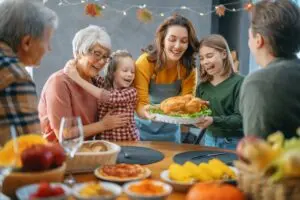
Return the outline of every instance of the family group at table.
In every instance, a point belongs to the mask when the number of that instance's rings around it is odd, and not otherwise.
[[[51,40],[58,25],[58,15],[41,3],[23,0],[1,0],[0,8],[0,144],[4,144],[10,132],[10,125],[14,125],[18,134],[41,133],[50,141],[57,141],[61,117],[79,116],[82,121],[85,140],[96,139],[115,141],[158,141],[181,142],[181,125],[153,121],[153,116],[149,111],[150,105],[157,104],[170,97],[191,94],[208,102],[212,115],[201,118],[194,126],[205,130],[204,145],[230,149],[235,149],[238,142],[244,135],[254,135],[265,137],[276,131],[282,131],[287,138],[294,136],[300,124],[300,61],[296,55],[300,50],[300,9],[294,2],[285,0],[263,1],[256,3],[250,12],[250,26],[247,40],[251,52],[261,69],[244,77],[233,70],[234,64],[227,41],[222,35],[212,34],[198,39],[194,27],[201,25],[192,23],[186,17],[176,14],[166,18],[157,28],[152,42],[147,46],[136,60],[127,50],[113,50],[114,42],[104,27],[90,25],[78,31],[72,38],[73,58],[67,61],[61,69],[50,76],[44,86],[39,101],[37,97],[35,84],[25,69],[26,66],[38,66],[46,53],[51,50]],[[100,71],[105,71],[105,76],[98,75]],[[195,62],[199,58],[199,67]]]

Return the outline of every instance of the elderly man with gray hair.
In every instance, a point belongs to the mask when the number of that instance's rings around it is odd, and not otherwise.
[[[26,0],[0,0],[0,74],[1,78],[0,83],[0,146],[6,142],[10,135],[10,126],[14,125],[18,134],[36,133],[40,133],[40,126],[37,109],[37,98],[35,85],[31,78],[25,69],[26,66],[38,66],[45,53],[50,50],[50,39],[59,22],[56,13],[40,3]]]
[[[64,69],[62,69],[50,76],[43,88],[39,105],[39,115],[46,138],[51,141],[57,140],[61,117],[65,117],[80,116],[83,124],[84,133],[86,138],[92,137],[104,131],[124,126],[128,123],[129,118],[126,114],[112,115],[112,113],[108,113],[99,122],[97,108],[97,98],[93,96],[81,87],[64,73]],[[75,35],[72,43],[74,60],[66,63],[65,69],[72,64],[78,70],[80,77],[96,86],[97,84],[97,77],[106,64],[110,57],[111,45],[111,41],[110,37],[104,28],[93,25],[91,25],[78,31]],[[109,100],[110,93],[102,88],[99,98],[103,101]]]

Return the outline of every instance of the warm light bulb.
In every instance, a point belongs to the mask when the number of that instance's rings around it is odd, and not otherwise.
[[[127,15],[126,11],[123,11],[123,15],[126,16]]]

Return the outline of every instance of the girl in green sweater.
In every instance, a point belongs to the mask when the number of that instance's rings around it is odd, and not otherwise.
[[[233,72],[233,62],[227,42],[221,35],[209,35],[201,40],[199,48],[200,62],[200,83],[197,88],[196,96],[202,99],[209,101],[212,112],[212,116],[204,117],[196,126],[200,128],[207,128],[204,140],[206,146],[210,146],[235,150],[238,141],[243,136],[242,119],[239,109],[239,92],[244,78],[241,76]]]

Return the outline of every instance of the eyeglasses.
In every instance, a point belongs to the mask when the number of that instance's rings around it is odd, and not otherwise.
[[[98,61],[102,60],[106,62],[109,62],[107,61],[111,58],[107,55],[104,55],[98,51],[90,50],[89,51],[89,52],[91,55],[95,57],[95,59],[99,60]]]

